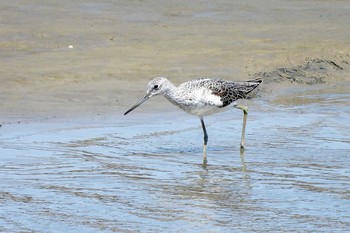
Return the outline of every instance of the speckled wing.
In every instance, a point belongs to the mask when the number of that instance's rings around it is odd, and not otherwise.
[[[229,105],[238,99],[246,98],[247,94],[253,91],[262,81],[261,79],[256,80],[240,81],[229,81],[220,79],[206,78],[200,78],[195,81],[197,82],[192,82],[192,85],[205,87],[211,90],[212,94],[216,95],[220,97],[223,104],[222,107]]]

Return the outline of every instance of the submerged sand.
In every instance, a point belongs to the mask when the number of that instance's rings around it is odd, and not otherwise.
[[[322,76],[318,83],[325,85],[332,85],[350,80],[349,69],[350,1],[236,1],[232,2],[222,1],[179,1],[173,2],[155,1],[26,1],[12,0],[0,2],[1,37],[0,44],[0,64],[1,68],[0,83],[0,124],[32,121],[55,118],[110,114],[119,115],[143,94],[146,83],[154,76],[165,76],[177,83],[203,76],[212,76],[234,80],[243,80],[275,72],[280,73],[281,68],[292,69],[296,67],[304,66],[314,59],[333,62],[337,65],[325,70],[320,69],[308,72],[309,76]],[[293,78],[282,80],[271,78],[280,84],[276,86],[270,85],[266,91],[267,95],[293,85]],[[159,103],[165,108],[170,107],[163,101]],[[266,89],[270,82],[264,83]],[[146,105],[151,109],[156,106]],[[343,69],[332,69],[337,66]]]

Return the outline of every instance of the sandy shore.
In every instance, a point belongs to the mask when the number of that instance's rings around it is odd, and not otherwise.
[[[201,76],[212,76],[235,80],[244,80],[256,75],[275,71],[282,67],[291,68],[305,65],[311,59],[317,58],[332,61],[345,69],[339,70],[326,70],[325,84],[332,84],[349,80],[349,70],[350,6],[349,1],[278,1],[272,0],[261,2],[236,1],[231,3],[226,1],[216,1],[212,3],[204,1],[191,2],[185,1],[167,2],[157,1],[103,1],[95,2],[67,1],[51,2],[43,1],[1,1],[0,54],[1,75],[0,98],[0,124],[34,121],[54,118],[110,114],[119,115],[141,96],[148,80],[155,76],[166,76],[177,83]],[[281,84],[288,87],[293,83],[287,80]]]

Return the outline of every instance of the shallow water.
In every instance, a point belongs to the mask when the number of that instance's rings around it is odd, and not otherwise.
[[[134,102],[134,96],[140,96],[149,80],[156,76],[165,76],[176,84],[199,77],[217,77],[232,80],[240,80],[251,79],[256,73],[269,72],[282,67],[288,68],[303,65],[308,58],[330,59],[342,67],[350,69],[350,52],[349,48],[350,26],[349,1],[326,1],[322,0],[304,1],[276,0],[252,1],[238,0],[234,1],[218,0],[214,2],[205,0],[191,2],[187,1],[164,1],[160,0],[144,1],[107,0],[93,1],[45,1],[1,0],[0,5],[0,64],[1,68],[0,83],[0,123],[46,119],[84,115],[108,114],[114,111],[120,111]],[[347,77],[334,72],[330,75],[328,70],[319,70],[322,74],[326,71],[328,81],[342,82]],[[315,72],[311,76],[319,78]]]
[[[320,98],[312,103],[297,100],[314,100],[313,93],[298,92],[284,99],[295,100],[286,104],[282,97],[272,104],[264,100],[246,101],[250,109],[247,133],[247,151],[241,156],[239,152],[241,112],[233,110],[206,118],[209,136],[208,155],[209,165],[205,168],[201,167],[202,132],[198,119],[180,112],[139,114],[136,110],[131,116],[116,118],[79,119],[63,122],[4,125],[1,129],[0,192],[0,232],[97,232],[180,232],[230,232],[234,231],[257,232],[268,231],[345,232],[350,228],[350,172],[350,142],[349,105],[350,93],[335,94],[329,89],[324,89]]]

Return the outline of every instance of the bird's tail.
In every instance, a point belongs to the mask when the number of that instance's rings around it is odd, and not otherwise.
[[[238,83],[239,86],[240,84],[240,88],[238,88],[239,92],[239,96],[243,97],[241,98],[246,98],[248,94],[258,87],[263,81],[263,79],[255,79],[253,80],[249,80],[241,82]]]

